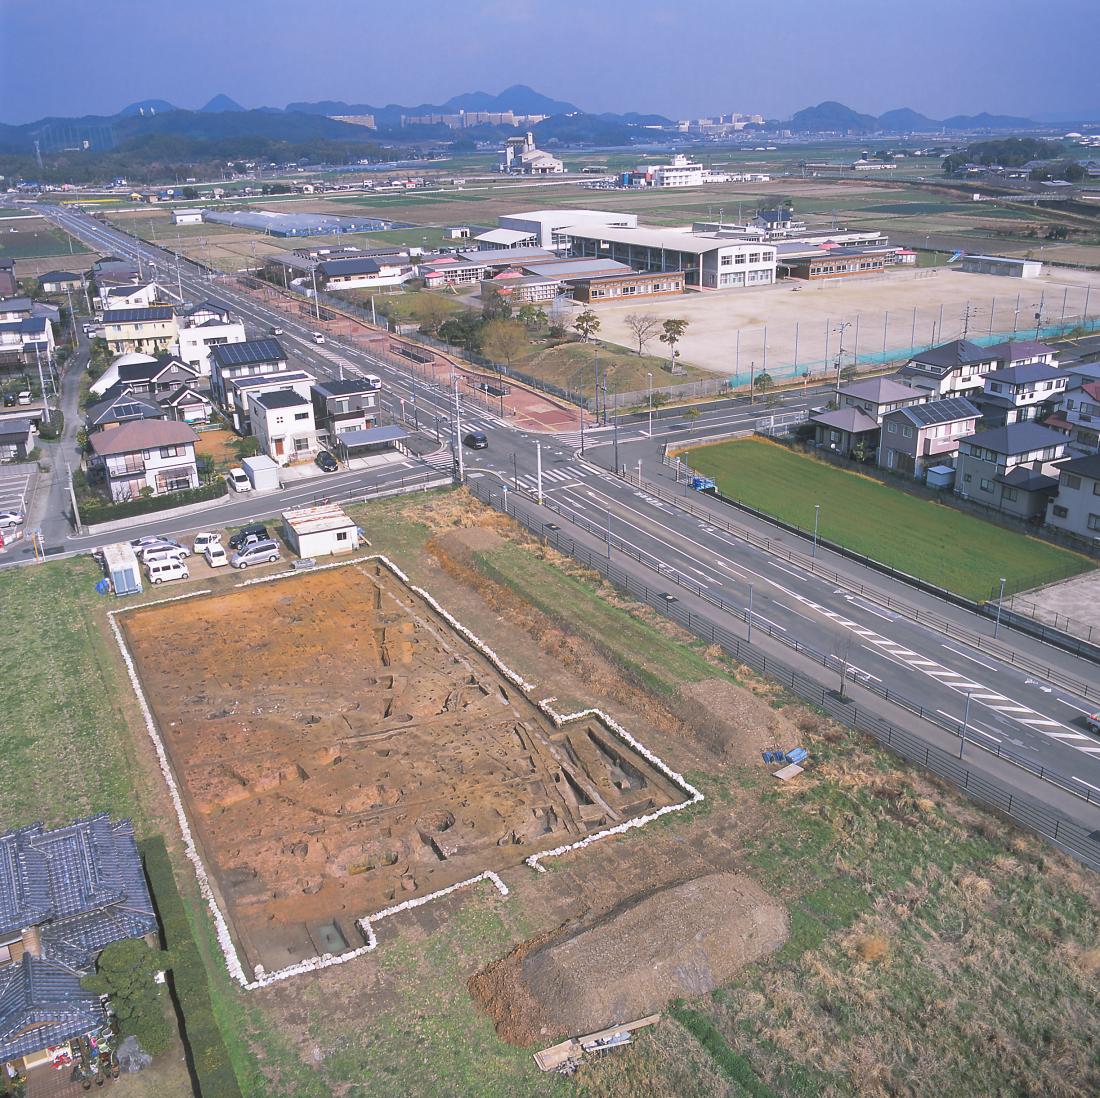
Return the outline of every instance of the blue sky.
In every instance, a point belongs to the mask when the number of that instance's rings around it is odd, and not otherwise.
[[[430,0],[399,3],[358,0],[116,0],[98,4],[60,0],[41,9],[22,0],[0,0],[0,121],[23,122],[49,115],[109,114],[138,99],[163,98],[183,107],[196,107],[221,91],[248,107],[324,98],[375,104],[438,102],[466,90],[498,91],[517,82],[596,112],[635,110],[685,117],[741,110],[778,118],[823,99],[836,99],[869,114],[907,105],[934,117],[981,111],[1030,115],[1100,109],[1100,88],[1094,61],[1100,23],[1100,0],[1046,0],[1038,6],[1005,0],[741,0]]]

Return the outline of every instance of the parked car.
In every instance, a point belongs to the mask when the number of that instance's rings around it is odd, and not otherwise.
[[[16,397],[14,393],[6,392],[3,395],[3,403],[4,407],[13,407],[16,403]]]
[[[279,326],[271,326],[271,334],[274,336],[278,336],[283,334],[283,329]]]
[[[220,544],[221,540],[221,536],[220,532],[199,532],[194,535],[192,550],[196,555],[204,553],[206,546],[213,544]]]
[[[179,560],[159,560],[145,563],[146,576],[154,585],[169,581],[189,578],[189,571],[186,565]]]
[[[261,523],[252,523],[243,527],[229,538],[228,544],[230,549],[237,550],[243,546],[254,542],[270,540],[266,526]]]
[[[14,510],[0,510],[0,528],[12,528],[21,525],[24,521],[24,516],[20,511]]]
[[[322,450],[316,455],[315,462],[324,472],[329,473],[338,471],[339,465],[335,458],[326,450]]]
[[[464,437],[463,441],[466,446],[473,449],[481,449],[488,448],[489,445],[487,435],[483,432],[471,432]]]
[[[230,559],[230,564],[234,567],[242,569],[256,564],[267,563],[272,563],[278,560],[280,556],[278,545],[273,540],[267,539],[243,546]]]
[[[231,489],[237,492],[246,492],[251,490],[252,486],[247,476],[242,468],[238,467],[234,467],[225,475]]]
[[[189,550],[174,539],[165,537],[147,537],[138,540],[137,544],[131,543],[137,555],[144,561],[151,554],[169,551],[185,557],[189,555]]]
[[[154,546],[145,548],[141,553],[142,562],[146,564],[171,560],[182,561],[190,555],[189,550],[181,546]]]
[[[321,345],[325,344],[325,334],[318,332],[312,332],[312,339],[315,344]]]
[[[221,544],[215,542],[211,542],[206,544],[203,550],[203,555],[207,563],[211,568],[215,568],[225,566],[229,563],[229,559],[226,550]]]
[[[32,393],[28,390],[23,390],[18,393],[17,402],[20,405],[30,405],[32,398]]]

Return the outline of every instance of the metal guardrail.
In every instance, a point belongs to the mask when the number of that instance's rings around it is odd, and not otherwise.
[[[782,542],[761,536],[747,527],[733,523],[712,509],[696,506],[689,499],[648,480],[638,484],[636,475],[627,473],[626,479],[647,493],[761,549],[899,614],[989,654],[1019,669],[1065,689],[1086,700],[1100,699],[1100,684],[1074,678],[1021,654],[989,637],[968,629],[931,611],[914,606],[878,589],[861,583],[824,565],[816,558],[796,552]],[[820,537],[819,545],[977,614],[991,617],[991,612],[980,604],[872,560]],[[1095,646],[1061,633],[1055,641],[1053,629],[1044,636],[1030,630],[1022,630],[1075,656],[1096,662]],[[797,529],[768,514],[717,493],[708,493],[709,497],[783,529],[798,533]],[[661,464],[691,475],[690,467],[663,454]],[[1002,616],[1002,626],[1021,627],[1006,614]]]
[[[466,485],[478,499],[505,512],[549,545],[593,569],[615,585],[765,677],[771,678],[800,699],[824,711],[828,717],[868,735],[906,760],[921,765],[985,805],[1003,813],[1021,825],[1046,838],[1094,869],[1100,870],[1100,831],[1092,831],[1043,806],[1029,797],[1007,790],[995,780],[975,773],[954,756],[891,724],[884,718],[860,708],[853,699],[843,697],[697,613],[683,607],[666,590],[641,582],[602,553],[593,551],[522,505],[515,490],[494,491],[491,483],[471,481]],[[997,756],[1092,804],[1100,803],[1086,786],[1083,790],[1063,777],[1009,753],[968,739],[965,743]],[[752,626],[839,675],[843,662],[776,633],[755,614]],[[665,565],[661,575],[743,621],[748,614],[705,591],[693,581]],[[960,723],[933,717],[919,706],[891,692],[876,691],[956,736],[963,732]],[[576,515],[567,520],[606,540],[608,532]],[[635,549],[612,536],[612,548],[637,558]],[[871,683],[859,680],[861,688],[874,689]]]

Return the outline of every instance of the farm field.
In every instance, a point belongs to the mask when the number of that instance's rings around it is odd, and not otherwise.
[[[479,885],[380,923],[378,949],[353,961],[248,994],[231,984],[188,863],[179,857],[175,825],[120,663],[102,631],[108,603],[90,590],[97,571],[85,560],[0,573],[0,608],[17,626],[0,639],[5,696],[28,741],[2,791],[16,812],[68,817],[72,790],[47,761],[86,719],[105,730],[75,788],[78,799],[117,770],[127,785],[94,803],[118,811],[144,804],[146,825],[164,829],[189,921],[206,964],[215,1013],[243,1093],[250,1098],[403,1095],[708,1098],[937,1093],[952,1098],[990,1093],[1086,1096],[1095,1092],[1100,957],[1100,885],[1068,859],[800,705],[524,534],[458,490],[351,508],[373,543],[495,650],[561,712],[597,704],[705,794],[701,804],[558,859],[544,876],[516,862],[501,871],[508,897]],[[621,994],[665,1009],[664,1018],[627,1047],[587,1061],[572,1078],[540,1074],[530,1057]],[[751,961],[709,934],[697,941],[687,929],[703,916],[770,928],[766,949]],[[776,784],[759,760],[762,743],[807,747],[812,764],[793,787]],[[682,958],[698,974],[704,955],[719,979],[676,990]],[[254,714],[249,703],[235,715],[259,725],[296,720],[292,707]],[[232,596],[237,575],[179,585],[174,594],[213,584],[215,597]],[[737,881],[736,903],[706,901],[709,886]],[[102,642],[83,665],[77,624]],[[249,589],[277,599],[302,577]],[[283,608],[280,619],[290,630],[309,628],[309,620]],[[588,979],[572,981],[560,960],[575,960]],[[111,707],[101,719],[86,707],[101,695]],[[15,802],[7,796],[22,780],[36,783]],[[332,582],[353,610],[355,589]],[[279,690],[297,688],[300,676],[286,674]],[[233,703],[198,703],[204,715]],[[212,619],[206,630],[215,638],[227,628]],[[347,815],[324,820],[346,828]]]
[[[47,257],[65,257],[71,255],[88,253],[89,249],[74,238],[54,227],[44,218],[35,218],[31,220],[21,220],[9,226],[0,226],[0,258],[20,260]]]
[[[815,504],[820,506],[819,536],[972,599],[987,600],[1003,575],[1008,581],[1006,590],[1018,591],[1087,571],[1094,566],[1087,558],[1048,543],[1006,530],[979,518],[930,501],[763,440],[754,438],[685,450],[683,457],[693,468],[715,479],[722,493],[808,530],[813,529]]]

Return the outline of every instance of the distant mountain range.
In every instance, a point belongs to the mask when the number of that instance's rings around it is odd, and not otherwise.
[[[0,153],[32,155],[36,140],[44,155],[87,149],[100,152],[128,147],[136,140],[147,142],[175,137],[202,143],[239,141],[246,155],[247,138],[291,145],[319,141],[342,142],[359,146],[416,137],[444,141],[460,136],[490,140],[496,131],[489,127],[458,131],[441,126],[401,129],[402,117],[471,111],[545,115],[545,120],[532,126],[539,143],[563,143],[626,145],[651,137],[642,127],[674,125],[661,114],[623,113],[587,114],[571,102],[551,98],[525,85],[514,85],[497,94],[477,91],[457,95],[440,104],[376,105],[340,101],[292,102],[282,108],[266,106],[248,110],[227,95],[221,93],[196,110],[182,109],[162,99],[148,99],[130,104],[114,115],[76,118],[47,118],[21,125],[0,125]],[[1036,123],[1026,118],[986,114],[934,120],[910,108],[895,109],[878,116],[860,113],[841,103],[828,101],[796,112],[789,121],[771,121],[768,128],[788,128],[797,133],[873,134],[987,130],[998,131],[1035,128]],[[338,116],[373,115],[378,130],[338,120]]]
[[[1034,127],[1036,122],[1026,118],[984,113],[972,116],[958,115],[942,120],[932,119],[909,108],[894,109],[878,116],[859,113],[843,104],[833,101],[826,101],[795,113],[785,127],[799,133],[822,133],[826,132],[868,134],[878,132],[901,133],[928,133],[942,131],[1004,130]]]

